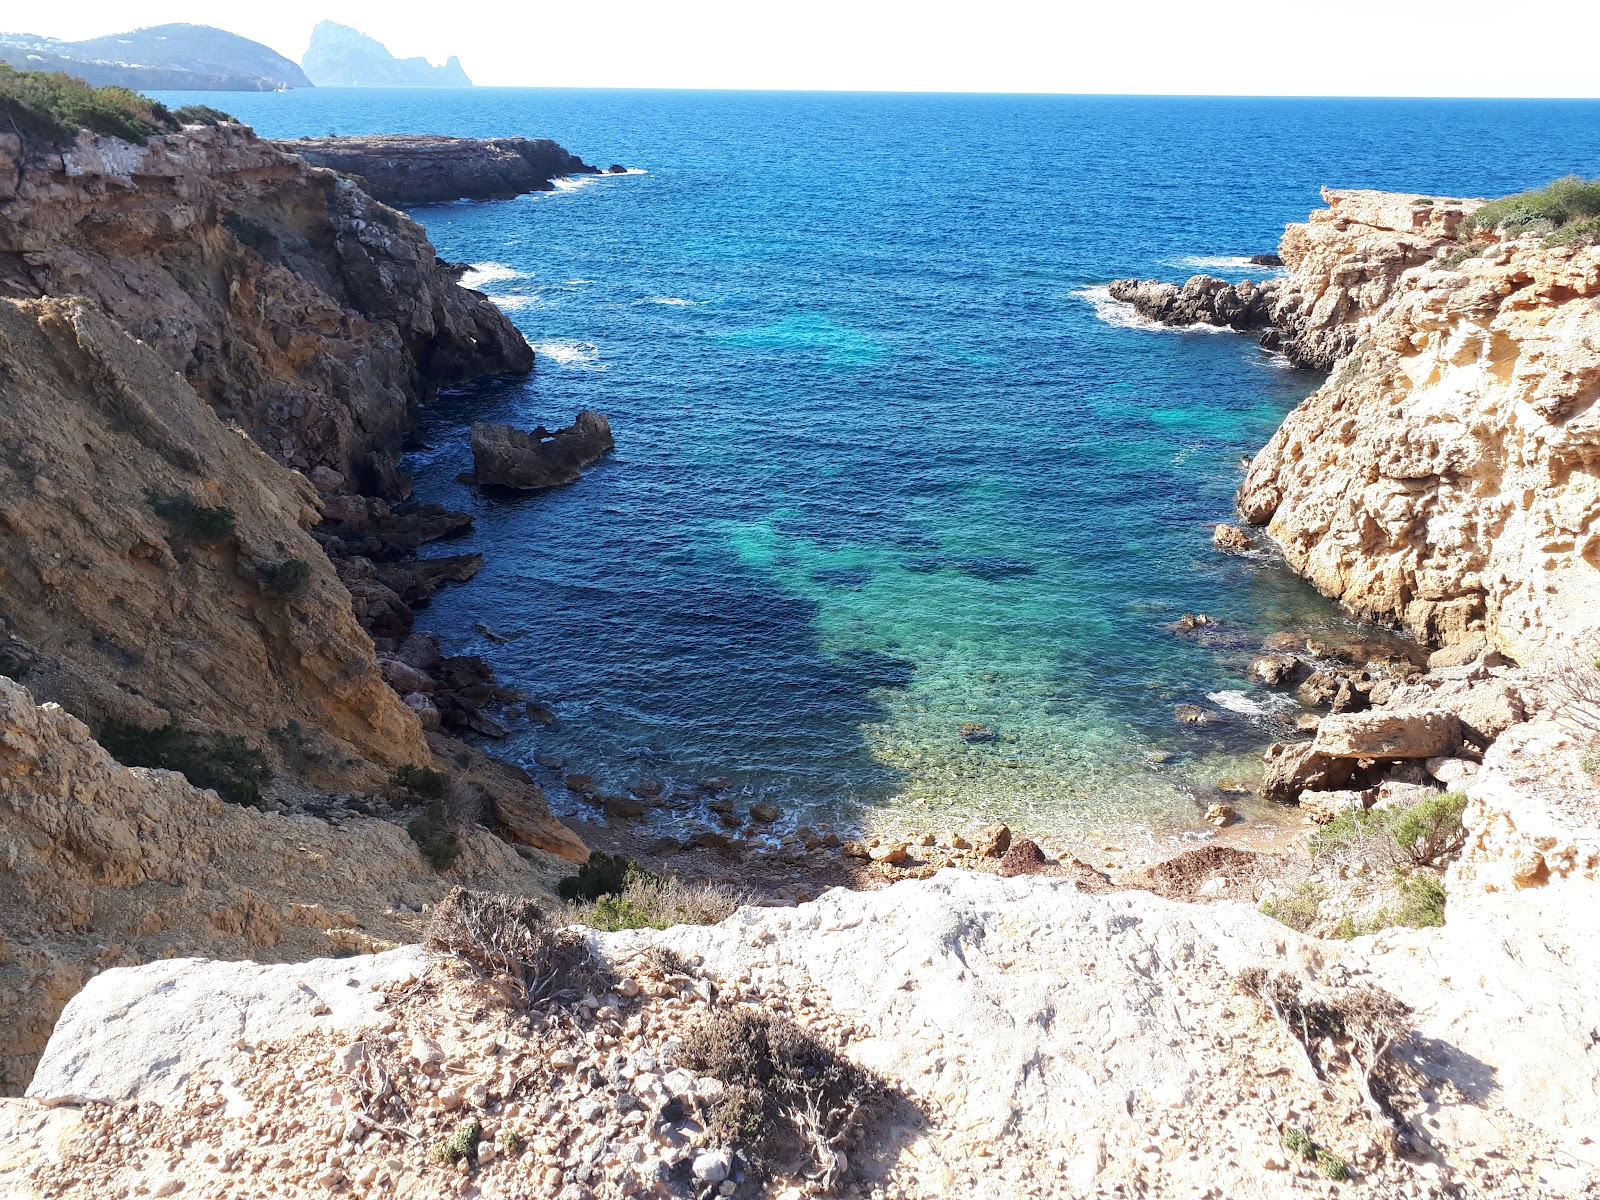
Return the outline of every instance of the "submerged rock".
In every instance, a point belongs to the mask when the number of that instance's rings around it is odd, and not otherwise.
[[[580,479],[582,468],[612,450],[615,445],[607,418],[592,410],[581,410],[573,425],[552,434],[542,426],[527,432],[505,424],[474,422],[470,435],[477,483],[481,486],[534,490],[558,486]]]

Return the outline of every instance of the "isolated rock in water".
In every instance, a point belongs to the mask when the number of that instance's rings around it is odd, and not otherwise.
[[[1306,670],[1304,662],[1291,654],[1267,654],[1259,657],[1251,662],[1249,670],[1251,677],[1268,687],[1281,688],[1293,686]]]
[[[1255,548],[1254,543],[1247,534],[1234,525],[1220,522],[1215,528],[1213,535],[1213,544],[1217,549],[1232,553],[1247,553]]]
[[[1277,253],[1265,253],[1251,256],[1248,261],[1252,265],[1274,267],[1283,267],[1283,259]]]
[[[528,433],[506,424],[475,422],[471,430],[471,446],[478,485],[529,490],[548,488],[572,482],[581,477],[581,468],[615,448],[608,420],[596,411],[581,411],[573,425],[551,434],[541,426]]]
[[[1403,713],[1374,711],[1363,713],[1332,714],[1321,721],[1312,746],[1315,754],[1338,759],[1424,759],[1447,755],[1460,744],[1460,723],[1453,714],[1441,712]]]
[[[434,66],[422,57],[397,59],[378,41],[348,26],[324,19],[313,28],[310,45],[300,61],[306,75],[316,87],[379,87],[392,86],[415,87],[471,87],[472,83],[456,57],[451,55],[443,66]]]
[[[1250,332],[1270,327],[1272,305],[1276,292],[1276,282],[1242,281],[1236,284],[1211,276],[1197,274],[1180,287],[1172,283],[1152,280],[1118,279],[1108,285],[1111,298],[1131,304],[1140,315],[1164,325],[1179,326],[1209,325]]]

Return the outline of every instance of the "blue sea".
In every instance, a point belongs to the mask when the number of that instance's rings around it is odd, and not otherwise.
[[[1600,107],[1597,103],[603,91],[327,90],[164,98],[222,104],[266,136],[395,132],[550,136],[601,167],[619,161],[635,173],[573,180],[547,195],[416,209],[443,257],[475,264],[469,281],[497,299],[540,352],[533,376],[441,396],[427,411],[411,467],[419,495],[475,514],[475,532],[431,552],[487,555],[477,580],[439,595],[420,620],[454,651],[477,653],[558,717],[553,729],[517,724],[503,750],[525,761],[552,752],[616,789],[647,775],[673,782],[722,775],[800,818],[929,828],[1000,818],[1035,834],[1099,836],[1192,829],[1219,787],[1247,783],[1293,708],[1247,682],[1245,667],[1264,637],[1284,629],[1340,640],[1370,637],[1269,557],[1239,559],[1212,551],[1211,524],[1230,517],[1240,463],[1320,381],[1232,334],[1145,329],[1099,291],[1113,277],[1245,276],[1243,256],[1275,249],[1282,227],[1318,206],[1320,185],[1471,195],[1505,193],[1574,171],[1600,175]],[[472,419],[558,427],[587,406],[610,416],[618,450],[572,487],[520,499],[488,498],[459,483]],[[1203,643],[1166,628],[1185,611],[1218,621]],[[1213,711],[1218,723],[1195,727],[1174,719],[1180,703]]]

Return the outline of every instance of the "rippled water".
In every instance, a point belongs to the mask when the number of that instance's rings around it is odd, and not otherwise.
[[[442,594],[422,617],[453,649],[480,653],[560,717],[554,729],[517,728],[512,752],[554,751],[611,783],[724,775],[787,806],[864,819],[1003,817],[1040,831],[1186,826],[1219,777],[1248,775],[1275,703],[1242,677],[1252,647],[1279,628],[1347,629],[1333,609],[1269,560],[1220,557],[1209,547],[1209,524],[1229,516],[1240,456],[1256,450],[1288,409],[1319,383],[1230,334],[1150,331],[1108,305],[1099,289],[1114,275],[1244,274],[1239,257],[1274,248],[1282,225],[1317,206],[1319,183],[1475,194],[1507,192],[1600,160],[1600,106],[1585,103],[1206,100],[1124,98],[604,92],[480,89],[460,92],[322,91],[224,98],[267,135],[401,131],[551,135],[595,163],[623,162],[646,173],[575,181],[548,195],[417,210],[444,256],[477,264],[472,280],[501,303],[541,353],[533,378],[476,387],[430,408],[413,466],[420,494],[475,513],[476,532],[435,552],[485,551],[487,564],[475,583]],[[453,480],[469,464],[464,427],[474,418],[563,425],[583,406],[609,414],[619,450],[574,487],[517,499],[485,498]],[[1164,628],[1184,611],[1204,611],[1228,624],[1204,646]],[[1227,719],[1199,730],[1174,722],[1175,704],[1201,704]],[[997,735],[973,745],[959,731],[970,722]]]

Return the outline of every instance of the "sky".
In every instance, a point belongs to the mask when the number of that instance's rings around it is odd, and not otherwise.
[[[406,0],[274,0],[266,4],[226,6],[211,0],[75,0],[38,10],[13,7],[0,20],[14,31],[71,39],[124,31],[132,13],[141,25],[180,21],[222,25],[299,61],[315,23],[326,18],[357,27],[402,57],[420,55],[438,63],[454,53],[479,85],[1182,94],[1600,97],[1600,4],[1590,0],[1545,0],[1528,20],[1508,20],[1504,4],[1467,0],[1444,6],[1381,0],[1212,0],[1111,0],[1034,3],[1021,0],[683,0],[589,0],[560,4],[476,0],[450,20],[452,6]]]

